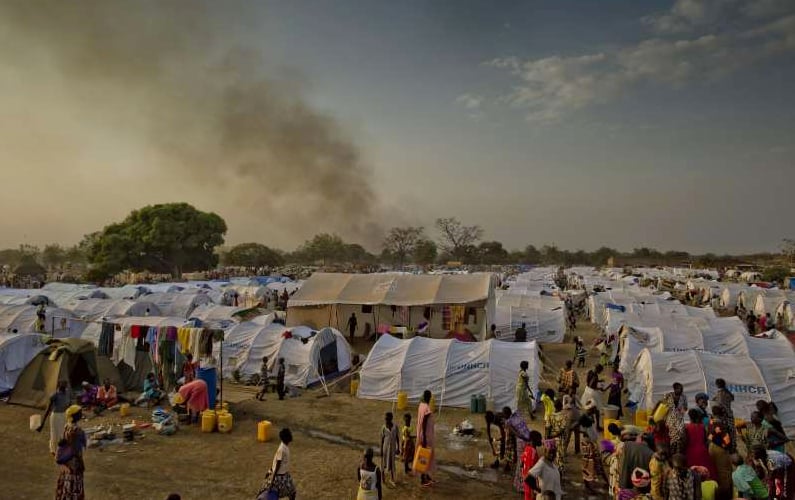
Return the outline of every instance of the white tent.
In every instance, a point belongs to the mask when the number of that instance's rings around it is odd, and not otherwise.
[[[205,327],[225,329],[239,323],[239,319],[234,315],[247,309],[242,307],[226,306],[211,304],[204,304],[195,308],[189,315],[190,319],[197,319],[201,321]]]
[[[285,384],[301,387],[306,387],[327,378],[351,370],[351,354],[350,345],[339,331],[327,327],[317,332],[307,327],[286,327],[281,324],[270,323],[266,326],[244,321],[225,332],[222,356],[220,351],[221,347],[217,342],[214,347],[214,356],[223,360],[223,376],[228,379],[236,369],[243,378],[260,372],[262,357],[267,356],[269,360],[269,368],[272,373],[276,372],[278,358],[284,358],[286,367]],[[286,339],[284,334],[289,331],[292,337]]]
[[[792,297],[780,303],[773,317],[777,325],[780,324],[782,328],[789,330],[795,330],[795,297]]]
[[[141,297],[139,300],[155,304],[160,310],[161,314],[165,316],[188,318],[191,312],[198,306],[204,304],[212,303],[210,297],[202,293],[155,293]]]
[[[12,334],[0,333],[0,393],[8,391],[14,388],[18,377],[22,370],[45,346],[43,341],[46,337],[39,334],[30,333]]]
[[[150,291],[145,285],[125,285],[120,287],[107,287],[99,288],[99,290],[111,299],[125,299],[134,300],[145,294],[150,293]]]
[[[737,299],[740,292],[748,286],[746,285],[731,283],[723,283],[720,292],[720,306],[726,310],[733,310],[737,305]]]
[[[672,385],[677,382],[682,384],[688,400],[692,400],[695,394],[701,392],[713,394],[717,391],[714,382],[717,378],[723,378],[727,383],[727,388],[733,393],[735,398],[732,408],[736,418],[749,419],[751,411],[755,411],[755,403],[761,399],[771,401],[771,390],[756,363],[748,355],[734,354],[718,354],[695,350],[656,352],[644,349],[640,354],[634,366],[634,378],[628,385],[630,392],[630,399],[639,403],[639,407],[651,410],[664,394],[672,390]],[[795,421],[783,421],[785,426],[792,426]]]
[[[755,307],[758,296],[763,295],[766,291],[762,288],[753,286],[749,286],[742,289],[737,296],[737,307],[746,312],[753,311]]]
[[[776,312],[781,303],[787,301],[788,297],[785,291],[781,290],[767,290],[764,294],[757,295],[753,308],[754,314],[758,317],[770,314],[771,318],[775,319]]]
[[[0,332],[15,333],[31,333],[36,331],[35,326],[37,318],[37,306],[29,305],[1,305],[0,310]],[[73,315],[70,311],[48,307],[45,310],[45,331],[57,337],[80,335],[78,331],[82,331],[83,325],[72,320]]]
[[[528,334],[528,340],[536,340],[540,343],[562,343],[566,331],[564,302],[557,297],[525,295],[498,292],[496,302],[494,323],[501,338],[507,337],[512,339],[515,330],[524,324]]]
[[[372,348],[361,370],[358,397],[368,399],[395,400],[398,391],[406,391],[410,400],[418,402],[424,390],[432,390],[439,406],[468,407],[472,395],[482,394],[492,401],[496,409],[506,406],[516,408],[515,385],[520,362],[525,361],[529,362],[530,386],[533,391],[537,391],[539,376],[539,366],[536,342],[513,343],[490,340],[484,342],[468,343],[455,340],[432,339],[417,337],[407,340],[401,340],[389,335],[383,335]]]
[[[138,301],[119,299],[115,300],[111,299],[87,299],[83,300],[74,300],[63,305],[61,308],[72,311],[77,318],[89,320],[97,320],[105,317],[130,316],[161,316],[162,314],[159,308],[154,304],[144,299]]]
[[[719,354],[741,354],[762,361],[768,358],[792,358],[795,362],[795,353],[789,340],[783,335],[774,331],[770,338],[762,338],[750,337],[740,321],[714,322],[715,328],[702,329],[697,327],[679,328],[672,325],[660,327],[640,327],[628,325],[622,330],[620,341],[620,371],[628,373],[641,351],[648,349],[654,352],[694,350],[701,350]],[[630,373],[630,377],[635,375]]]

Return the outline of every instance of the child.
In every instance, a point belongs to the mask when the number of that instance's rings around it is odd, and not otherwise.
[[[267,356],[262,357],[262,362],[260,370],[260,382],[261,387],[260,391],[256,394],[256,399],[260,401],[265,401],[264,396],[267,390],[269,376],[268,365],[268,360]]]
[[[747,464],[741,456],[736,455],[732,462],[735,467],[732,477],[733,484],[737,490],[739,497],[750,499],[767,499],[769,495],[768,489],[762,482],[751,465]]]
[[[415,437],[416,433],[414,428],[411,424],[411,415],[408,413],[404,413],[404,425],[402,429],[401,436],[402,448],[401,448],[404,465],[404,470],[406,474],[410,473],[415,451]]]
[[[537,449],[532,443],[528,443],[525,447],[523,454],[520,458],[522,463],[522,477],[526,477],[529,473],[529,472],[539,459],[539,455]],[[534,491],[526,481],[523,486],[524,490],[524,500],[532,500],[535,498]]]
[[[575,344],[575,354],[577,361],[577,367],[585,367],[586,356],[587,352],[582,340],[578,336],[578,338]]]
[[[384,482],[390,486],[395,486],[395,457],[399,449],[399,438],[397,426],[393,423],[393,415],[390,411],[385,414],[385,423],[381,431],[381,448],[382,470],[384,477]]]

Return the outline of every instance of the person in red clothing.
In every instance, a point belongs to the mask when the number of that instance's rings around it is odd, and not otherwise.
[[[690,409],[688,413],[690,421],[685,428],[687,443],[685,453],[688,467],[701,466],[708,470],[711,477],[717,477],[717,471],[709,453],[706,431],[703,424],[701,412],[696,409]]]
[[[524,450],[521,457],[520,457],[522,465],[521,473],[523,478],[526,478],[532,468],[538,461],[540,457],[538,449],[542,444],[542,437],[540,433],[536,431],[531,431],[529,435],[530,437],[530,441]],[[525,481],[524,486],[524,500],[535,500],[535,493],[531,486]]]
[[[118,402],[116,386],[112,385],[109,379],[105,379],[103,385],[99,387],[96,398],[97,408],[102,411],[115,405]]]

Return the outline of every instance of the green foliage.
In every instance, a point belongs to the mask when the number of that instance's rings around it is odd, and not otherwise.
[[[61,267],[66,261],[66,251],[58,244],[50,244],[45,246],[40,255],[40,261],[45,267],[52,268]]]
[[[435,243],[428,239],[421,239],[416,244],[413,251],[412,256],[414,263],[420,265],[429,265],[435,263],[437,256],[437,247]]]
[[[393,227],[386,236],[382,244],[383,251],[386,258],[398,264],[402,267],[406,261],[415,251],[419,242],[425,240],[423,227]]]
[[[345,253],[345,244],[341,237],[335,234],[322,233],[314,236],[311,240],[306,241],[296,252],[300,260],[308,262],[322,261],[324,265],[330,262],[340,262],[344,259]]]
[[[187,203],[172,203],[148,206],[132,212],[124,221],[105,227],[102,232],[86,236],[82,244],[86,248],[89,261],[94,267],[95,272],[102,274],[114,274],[126,269],[137,271],[169,272],[177,279],[185,272],[209,269],[217,265],[217,257],[213,250],[224,242],[223,236],[227,229],[224,220],[216,214],[199,211]]]
[[[247,268],[274,267],[281,265],[283,261],[282,256],[276,251],[264,245],[257,243],[243,243],[233,247],[223,255],[223,261],[224,265],[247,267]]]
[[[489,265],[494,265],[505,264],[509,262],[509,252],[505,249],[503,247],[502,243],[497,241],[491,241],[487,242],[482,242],[477,248],[477,255],[479,263]]]
[[[17,266],[20,262],[22,257],[22,253],[17,249],[5,249],[0,251],[0,266],[7,266],[11,268]]]
[[[762,274],[762,280],[768,282],[776,282],[783,285],[784,279],[791,275],[789,268],[780,266],[775,267],[770,267],[764,270]]]

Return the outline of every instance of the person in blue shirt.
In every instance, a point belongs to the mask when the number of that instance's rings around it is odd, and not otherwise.
[[[140,405],[144,403],[149,404],[158,404],[162,398],[163,394],[159,387],[158,383],[155,377],[154,373],[149,373],[143,384],[143,392],[136,401],[135,404]]]

